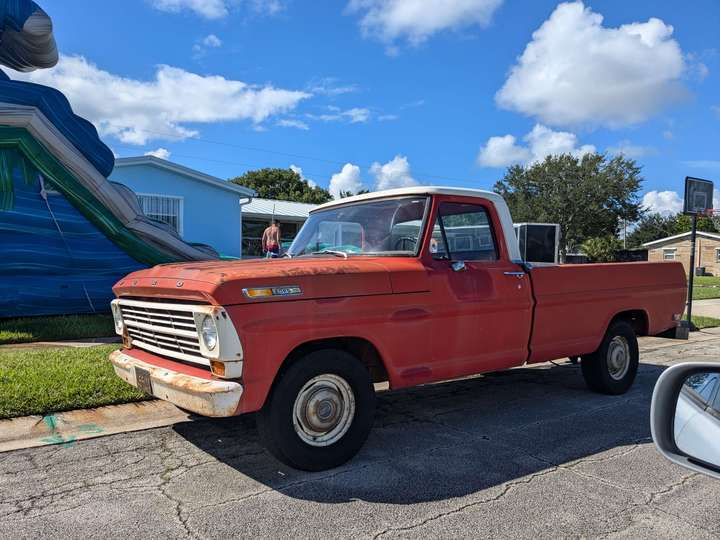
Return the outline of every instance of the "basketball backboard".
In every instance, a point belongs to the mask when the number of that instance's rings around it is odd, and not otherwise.
[[[705,214],[713,208],[713,201],[714,185],[712,181],[690,177],[686,177],[685,182],[685,192],[683,213],[691,215],[700,215]]]

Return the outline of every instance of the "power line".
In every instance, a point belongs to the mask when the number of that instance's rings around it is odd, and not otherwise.
[[[180,142],[193,141],[201,142],[252,151],[272,154],[287,157],[322,162],[330,164],[343,166],[350,161],[341,161],[318,157],[273,150],[265,148],[241,145],[224,141],[219,141],[205,138],[195,135],[191,135]],[[441,175],[423,172],[413,171],[413,176],[421,178],[436,179],[466,183],[468,179],[453,178],[446,175]],[[137,127],[136,131],[148,133],[166,137],[171,141],[179,139],[177,134],[151,130]],[[186,158],[213,161],[220,163],[243,166],[250,166],[252,165],[214,160],[197,156],[185,156]],[[363,163],[356,163],[367,169],[371,168],[371,164]],[[129,146],[117,145],[121,147],[130,148]],[[180,157],[184,157],[179,154],[174,154]],[[311,172],[309,174],[316,174]]]

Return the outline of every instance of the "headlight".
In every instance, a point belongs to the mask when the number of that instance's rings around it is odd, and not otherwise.
[[[117,334],[122,335],[123,333],[123,325],[124,325],[120,308],[117,303],[111,303],[111,310],[113,315],[114,321],[115,330]]]
[[[205,315],[201,321],[200,332],[202,339],[207,349],[211,352],[217,346],[218,336],[217,328],[213,316]]]

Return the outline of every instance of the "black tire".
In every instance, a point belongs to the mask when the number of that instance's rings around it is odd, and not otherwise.
[[[264,407],[257,415],[258,430],[267,449],[280,461],[294,468],[309,471],[319,471],[337,467],[352,458],[365,443],[373,424],[375,405],[375,393],[371,377],[366,366],[349,353],[333,348],[312,352],[299,359],[280,375]],[[315,446],[306,442],[296,430],[295,424],[301,425],[295,414],[296,400],[307,383],[317,377],[330,374],[343,380],[352,392],[354,400],[354,415],[343,425],[349,425],[344,433],[326,446]]]
[[[631,325],[624,321],[618,321],[611,324],[606,333],[599,347],[594,353],[582,357],[580,364],[582,373],[589,388],[597,392],[612,395],[619,395],[627,392],[635,380],[639,363],[639,351],[636,335]],[[627,366],[620,369],[617,362],[617,354],[628,354]],[[624,348],[625,343],[628,351],[620,353],[619,348]]]

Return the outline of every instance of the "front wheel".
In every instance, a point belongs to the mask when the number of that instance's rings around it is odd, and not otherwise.
[[[347,352],[327,349],[313,352],[298,360],[280,376],[267,403],[257,416],[258,429],[266,447],[280,461],[294,468],[311,471],[319,471],[339,466],[354,456],[365,442],[373,423],[375,403],[375,392],[367,367]]]
[[[598,392],[613,395],[618,395],[627,392],[635,380],[639,363],[639,350],[636,335],[631,325],[624,321],[617,321],[609,327],[598,349],[593,353],[583,357],[580,364],[585,381],[590,388]]]

